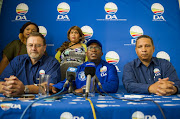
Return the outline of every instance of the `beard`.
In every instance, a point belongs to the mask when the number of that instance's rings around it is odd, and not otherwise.
[[[30,53],[29,56],[31,59],[38,60],[42,57],[41,56],[39,53]]]

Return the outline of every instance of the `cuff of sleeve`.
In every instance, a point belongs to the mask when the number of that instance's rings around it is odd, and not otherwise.
[[[175,87],[177,88],[177,92],[173,95],[180,94],[180,89],[176,84]]]

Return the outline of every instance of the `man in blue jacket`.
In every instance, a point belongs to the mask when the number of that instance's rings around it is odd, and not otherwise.
[[[156,94],[161,96],[165,96],[172,95],[178,93],[180,93],[180,81],[177,75],[176,71],[170,62],[164,59],[159,59],[155,57],[152,57],[153,54],[155,49],[152,38],[146,35],[141,35],[143,36],[138,37],[136,41],[136,46],[135,50],[138,57],[138,58],[129,63],[124,66],[123,75],[122,81],[126,89],[129,93],[133,93]]]
[[[76,79],[75,82],[76,88],[75,92],[82,93],[83,93],[83,88],[86,84],[86,77],[84,71],[87,63],[91,62],[95,63],[96,73],[95,73],[102,85],[102,87],[104,91],[109,93],[113,93],[117,92],[119,84],[119,80],[118,78],[117,71],[114,65],[108,63],[101,59],[101,58],[103,54],[102,50],[102,46],[100,42],[97,40],[91,40],[87,42],[87,49],[86,56],[88,57],[88,61],[79,66],[78,66]],[[63,81],[56,85],[53,86],[57,87],[55,88],[62,89],[63,86],[65,81]],[[100,92],[103,92],[98,85],[97,88]]]
[[[44,36],[40,33],[34,32],[28,36],[27,41],[27,52],[28,54],[18,56],[13,59],[5,69],[2,73],[0,77],[0,93],[2,93],[7,96],[18,96],[25,93],[38,93],[39,89],[39,86],[35,85],[39,83],[39,80],[36,79],[39,78],[39,74],[40,70],[44,70],[43,73],[50,75],[51,75],[50,81],[48,82],[52,83],[52,85],[60,81],[60,65],[58,61],[53,57],[43,55],[46,50],[46,42]]]

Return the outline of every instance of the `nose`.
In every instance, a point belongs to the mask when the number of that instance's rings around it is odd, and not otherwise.
[[[142,51],[145,52],[147,51],[146,47],[142,47]]]
[[[30,29],[30,33],[34,32],[32,31],[34,30]]]

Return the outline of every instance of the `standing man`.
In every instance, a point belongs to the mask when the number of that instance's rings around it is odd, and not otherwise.
[[[88,57],[88,61],[79,66],[78,66],[76,79],[75,82],[76,88],[75,92],[79,93],[83,93],[83,88],[85,87],[86,83],[86,77],[84,71],[87,63],[92,62],[95,64],[96,72],[97,73],[95,73],[102,85],[103,90],[109,93],[113,93],[117,92],[119,85],[119,81],[117,73],[117,71],[114,65],[108,63],[101,59],[102,55],[103,55],[102,48],[102,44],[97,40],[91,40],[87,42],[87,49],[86,56]],[[64,81],[53,86],[59,89],[62,89],[63,86],[65,81]],[[100,92],[103,92],[98,85],[97,88]]]
[[[48,56],[45,56],[44,53],[46,50],[46,41],[44,37],[41,33],[35,32],[33,32],[28,36],[27,41],[27,53],[29,54],[22,55],[15,57],[5,69],[2,73],[0,77],[0,93],[2,93],[7,96],[18,96],[25,93],[32,93],[37,94],[39,90],[38,86],[35,84],[39,84],[39,80],[36,79],[39,78],[39,74],[40,70],[44,70],[46,75],[47,74],[51,75],[50,82],[52,84],[56,83],[60,81],[60,65],[56,59],[52,57]]]
[[[180,81],[178,78],[176,71],[170,62],[164,59],[159,59],[155,57],[152,57],[153,54],[155,49],[152,38],[146,35],[141,35],[143,36],[138,37],[136,41],[136,46],[135,50],[138,57],[138,58],[129,63],[124,66],[123,75],[122,81],[126,89],[129,93],[144,93],[146,94],[151,93],[163,96],[174,95],[172,94],[180,93]]]

